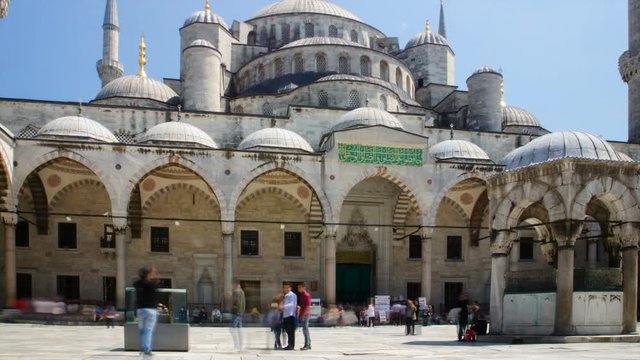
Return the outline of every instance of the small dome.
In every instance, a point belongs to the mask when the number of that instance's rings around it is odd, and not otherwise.
[[[229,29],[227,24],[222,17],[215,13],[211,11],[206,11],[198,11],[192,14],[185,22],[183,26],[184,27],[188,26],[195,23],[218,24],[222,25],[225,29]]]
[[[262,9],[255,14],[252,19],[270,16],[288,14],[321,14],[345,18],[361,22],[361,20],[354,14],[334,4],[320,0],[283,0]]]
[[[349,112],[340,117],[336,125],[333,126],[329,132],[333,132],[346,129],[376,126],[385,126],[391,128],[401,129],[404,130],[402,123],[391,114],[383,110],[369,107],[362,107]]]
[[[624,161],[608,142],[600,138],[590,134],[582,132],[558,132],[545,135],[534,140],[526,145],[512,151],[505,157],[503,162],[507,165],[507,170],[511,170],[554,160],[565,158],[571,158],[590,159],[614,161]]]
[[[183,144],[191,146],[197,146],[217,149],[218,145],[212,140],[210,136],[200,129],[192,125],[182,122],[165,122],[157,125],[146,131],[140,138],[138,143],[145,144],[157,144],[161,145],[168,144]]]
[[[132,75],[118,78],[105,85],[97,95],[95,100],[101,100],[115,97],[136,98],[149,99],[165,103],[178,96],[170,87],[159,81],[144,76]]]
[[[448,42],[446,38],[438,33],[430,31],[426,32],[423,32],[416,35],[406,44],[405,49],[411,48],[417,46],[428,44],[444,45],[448,46]]]
[[[502,76],[501,72],[492,68],[493,67],[487,66],[486,65],[484,66],[479,68],[473,72],[472,76],[475,75],[486,73],[493,73]]]
[[[36,137],[45,138],[51,138],[68,137],[76,139],[91,140],[110,143],[117,143],[118,141],[114,134],[101,124],[93,120],[80,116],[68,116],[59,118],[49,122],[45,125],[37,132]]]
[[[438,161],[447,160],[471,160],[476,161],[491,162],[491,159],[485,151],[477,145],[471,142],[463,140],[446,140],[435,145],[430,149],[429,154]]]
[[[541,127],[541,125],[537,118],[531,113],[523,109],[515,107],[509,106],[504,106],[502,112],[503,117],[502,124],[503,129],[508,126],[522,126],[537,127]]]
[[[291,131],[279,128],[267,128],[255,132],[246,137],[239,145],[239,149],[246,150],[263,147],[272,148],[298,150],[311,153],[314,152],[312,146],[303,138],[299,135]]]
[[[188,45],[187,48],[194,47],[205,47],[213,49],[216,49],[216,47],[208,41],[203,39],[198,39],[196,40],[195,40]]]
[[[364,45],[344,39],[332,37],[311,37],[309,38],[305,38],[294,41],[283,46],[280,48],[283,49],[303,46],[326,45],[351,46],[364,47]]]

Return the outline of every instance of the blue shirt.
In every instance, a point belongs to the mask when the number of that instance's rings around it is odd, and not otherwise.
[[[284,298],[284,302],[283,317],[285,318],[289,317],[294,316],[296,315],[297,305],[297,297],[293,291],[288,292],[290,293],[285,294]]]

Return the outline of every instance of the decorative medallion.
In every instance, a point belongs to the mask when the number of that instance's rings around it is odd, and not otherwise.
[[[305,186],[302,185],[297,188],[297,193],[300,198],[305,199],[309,198],[310,194],[310,193],[309,189]]]
[[[471,205],[474,201],[474,197],[472,194],[468,193],[463,193],[460,198],[461,203],[465,205]]]
[[[51,175],[47,178],[47,185],[51,187],[55,187],[59,186],[61,182],[61,178],[59,175],[55,174]]]
[[[142,185],[143,190],[149,192],[154,190],[156,185],[155,179],[149,178],[145,180]]]

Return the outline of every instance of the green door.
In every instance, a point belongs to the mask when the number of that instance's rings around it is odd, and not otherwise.
[[[336,264],[336,301],[339,303],[366,303],[371,296],[371,289],[370,285],[371,275],[371,265],[353,264]]]

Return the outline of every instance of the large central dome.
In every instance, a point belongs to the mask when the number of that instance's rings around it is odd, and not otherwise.
[[[328,15],[351,19],[357,21],[362,22],[362,20],[352,13],[334,4],[320,0],[284,0],[271,5],[257,12],[252,19],[276,15],[305,13],[320,14]]]

